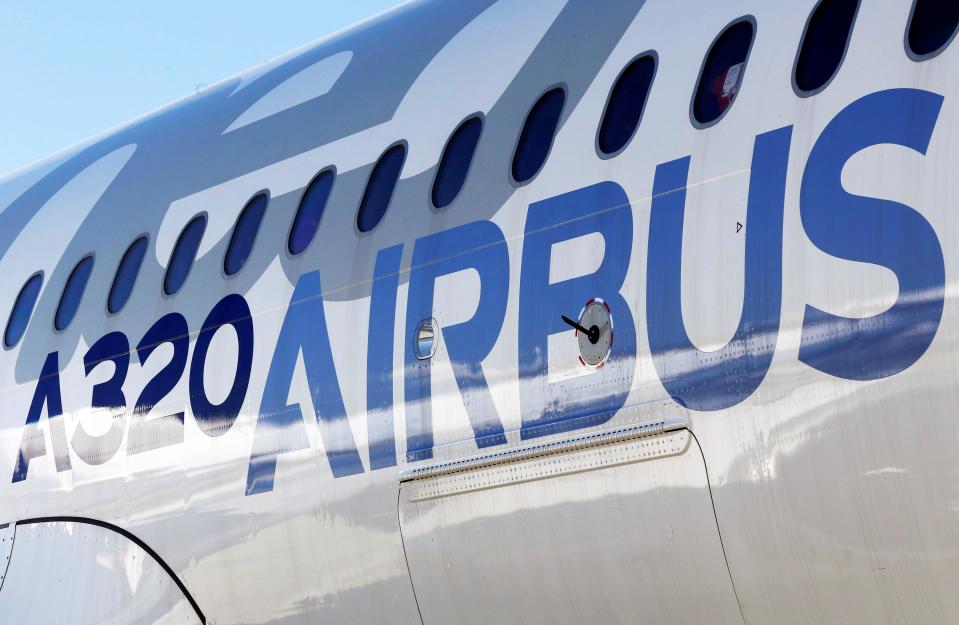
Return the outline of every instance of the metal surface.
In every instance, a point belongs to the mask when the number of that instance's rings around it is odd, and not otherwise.
[[[607,304],[600,299],[594,298],[584,307],[579,316],[579,324],[591,332],[595,326],[596,330],[595,340],[587,333],[577,331],[577,339],[580,349],[580,353],[584,366],[593,367],[602,366],[608,358],[613,344],[614,336],[613,318]]]
[[[167,564],[211,623],[222,625],[448,625],[515,622],[794,625],[952,625],[959,622],[959,357],[959,92],[957,43],[922,61],[902,50],[912,0],[862,1],[840,70],[821,92],[800,98],[791,87],[794,60],[815,1],[761,2],[757,0],[434,0],[416,2],[238,75],[0,181],[0,321],[29,276],[42,273],[44,283],[23,338],[0,356],[0,524],[47,517],[82,517],[127,530]],[[148,623],[184,613],[174,585],[138,554],[135,568],[99,530],[59,525],[19,529],[0,597],[0,624],[71,623],[104,609]],[[732,104],[715,126],[695,128],[685,111],[710,44],[726,26],[748,15],[756,36]],[[659,61],[640,124],[622,152],[600,159],[594,147],[615,80],[637,55],[651,50]],[[528,185],[512,185],[510,160],[531,105],[557,85],[567,96],[546,163]],[[437,164],[454,128],[478,113],[484,124],[462,189],[448,209],[435,210],[430,200]],[[357,211],[373,166],[388,145],[409,148],[388,209],[374,231],[356,235]],[[562,320],[596,296],[611,305],[616,337],[602,367],[583,367],[576,333]],[[270,202],[243,270],[225,278],[223,257],[242,206],[264,191]],[[298,255],[289,254],[290,229],[308,185],[323,170],[335,177],[313,239]],[[208,219],[196,259],[180,292],[168,297],[161,287],[171,251],[184,226],[201,213]],[[126,306],[110,315],[105,306],[117,264],[130,243],[144,235],[149,247]],[[97,259],[75,318],[62,333],[51,326],[69,272],[88,253]],[[424,318],[442,329],[429,360],[416,358],[414,337]]]
[[[201,624],[201,620],[175,583],[152,556],[127,538],[101,526],[75,522],[50,522],[17,526],[17,538],[4,585],[0,592],[0,623],[67,623],[79,625]],[[38,584],[36,563],[43,563],[42,582]]]
[[[10,523],[0,526],[0,591],[2,591],[4,582],[9,566],[10,558],[13,549],[15,533],[15,525]]]
[[[545,456],[574,452],[594,447],[654,436],[690,426],[688,417],[683,413],[674,417],[648,421],[607,430],[600,430],[593,433],[567,438],[562,438],[539,444],[527,445],[489,454],[483,454],[439,464],[402,469],[399,473],[399,480],[404,481],[417,480],[436,477],[459,472],[476,470],[498,465],[520,462]],[[624,409],[623,417],[629,413],[631,409]]]
[[[402,483],[400,503],[401,522],[412,578],[425,625],[448,623],[655,623],[743,625],[712,514],[705,468],[698,446],[685,429],[674,433],[621,442],[464,473],[461,478],[491,483],[483,489],[459,489],[437,492],[451,476]]]

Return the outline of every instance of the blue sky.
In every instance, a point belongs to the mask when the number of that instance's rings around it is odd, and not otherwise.
[[[400,3],[400,0],[299,0],[249,1],[167,0],[153,3],[98,0],[70,1],[58,0],[50,2],[4,2],[0,17],[0,73],[4,90],[0,98],[0,174],[16,169],[216,81]]]

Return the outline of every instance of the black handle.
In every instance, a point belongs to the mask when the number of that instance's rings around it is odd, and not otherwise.
[[[599,341],[600,329],[595,325],[588,329],[562,314],[562,318],[564,322],[586,335],[591,344],[595,344]]]

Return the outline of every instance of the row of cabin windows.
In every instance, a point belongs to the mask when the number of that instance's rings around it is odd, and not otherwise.
[[[846,52],[861,0],[821,0],[811,12],[797,55],[793,78],[797,93],[805,98],[824,89],[837,73]],[[699,128],[717,123],[733,103],[742,81],[756,29],[751,18],[742,18],[724,29],[712,44],[704,60],[691,105],[692,120]],[[648,52],[633,60],[619,75],[611,90],[597,136],[597,147],[604,157],[615,155],[626,147],[639,125],[657,69],[656,52]],[[514,183],[523,184],[535,177],[548,157],[565,104],[566,91],[559,86],[544,93],[529,110],[513,155],[511,172]],[[439,161],[430,199],[436,210],[448,207],[456,198],[465,184],[482,132],[484,119],[478,114],[463,121],[450,136]],[[914,0],[905,39],[908,53],[916,60],[925,60],[941,52],[954,39],[959,21],[959,2],[940,0]],[[373,166],[356,217],[356,227],[362,234],[373,230],[386,214],[406,158],[406,143],[390,145]],[[334,184],[335,169],[321,170],[305,189],[291,227],[287,245],[291,256],[300,254],[312,243]],[[223,272],[230,277],[241,270],[249,258],[269,203],[267,192],[256,194],[239,213],[224,259]],[[206,215],[196,215],[184,228],[174,246],[163,281],[163,291],[172,296],[182,288],[193,265],[206,228]],[[147,251],[148,238],[142,235],[131,244],[120,261],[106,303],[110,314],[118,313],[127,302]],[[66,282],[53,322],[57,332],[66,329],[74,318],[94,265],[94,256],[88,255],[76,265]],[[4,333],[4,343],[9,348],[17,344],[25,332],[44,279],[39,272],[28,279],[17,296]]]

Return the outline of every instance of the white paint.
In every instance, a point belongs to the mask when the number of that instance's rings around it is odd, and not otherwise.
[[[239,344],[236,331],[231,324],[224,324],[217,329],[211,338],[203,373],[204,388],[208,401],[214,405],[218,405],[225,401],[233,386],[236,377],[239,354]]]
[[[9,569],[0,594],[0,614],[4,623],[69,623],[73,625],[97,625],[105,623],[142,623],[144,615],[151,615],[149,623],[157,625],[199,624],[199,618],[175,583],[150,554],[124,536],[102,527],[83,523],[50,522],[18,526]],[[43,562],[49,574],[43,576],[43,584],[36,583],[36,562]]]
[[[402,176],[406,178],[419,174],[438,163],[441,150],[453,129],[468,115],[475,112],[488,112],[502,95],[526,62],[568,0],[499,0],[476,17],[440,50],[420,74],[402,100],[393,119],[393,124],[410,134],[410,148]],[[425,115],[430,123],[421,123]]]
[[[606,252],[605,241],[601,234],[595,232],[578,237],[558,242],[551,246],[550,254],[549,283],[554,284],[594,273],[599,269]],[[568,316],[578,315],[579,310],[567,311]]]
[[[289,109],[293,107],[324,95],[330,91],[344,73],[352,59],[353,55],[352,51],[344,51],[318,61],[294,74],[269,91],[243,112],[222,134],[228,133]]]
[[[474,268],[469,268],[440,276],[436,280],[434,286],[433,315],[439,323],[441,328],[455,325],[466,322],[473,318],[477,310],[482,286],[480,275]]]

